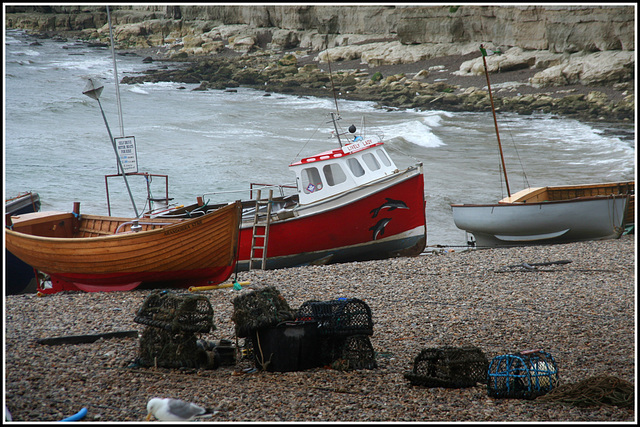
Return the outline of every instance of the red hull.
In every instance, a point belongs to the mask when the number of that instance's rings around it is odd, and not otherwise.
[[[271,223],[267,252],[268,262],[272,260],[270,268],[290,267],[304,263],[304,254],[315,253],[322,254],[338,252],[342,249],[357,245],[371,245],[372,249],[362,259],[384,258],[389,256],[383,248],[384,244],[376,245],[378,241],[409,233],[413,235],[407,240],[415,241],[413,249],[415,256],[422,251],[426,242],[426,221],[424,191],[424,176],[420,173],[395,185],[382,189],[359,200],[344,204],[336,208]],[[248,268],[252,236],[252,227],[245,224],[240,232],[240,246],[238,260],[242,269]],[[397,202],[396,207],[389,203],[388,199]],[[261,251],[256,251],[255,257],[263,256]],[[380,253],[375,253],[377,245],[380,249]]]
[[[203,286],[220,283],[229,278],[234,269],[235,265],[213,269],[207,269],[176,271],[130,273],[93,275],[81,274],[50,274],[52,288],[40,289],[40,293],[55,293],[61,291],[76,291],[81,290],[86,292],[125,291],[135,289],[142,283],[149,283],[156,287],[188,288],[192,286]]]

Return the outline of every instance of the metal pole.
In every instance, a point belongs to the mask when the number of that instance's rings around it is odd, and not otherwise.
[[[119,87],[116,58],[115,58],[113,33],[110,14],[109,10],[109,6],[106,6],[110,36],[111,51],[112,55],[114,69],[114,73],[116,93],[116,97],[119,116],[120,136],[124,138],[124,133],[123,120]],[[123,175],[125,170],[122,170]]]
[[[335,132],[341,148],[343,147],[341,142],[339,130],[338,130],[336,121],[334,113],[332,111],[331,115],[334,126]]]
[[[136,218],[140,218],[139,217],[138,211],[133,198],[123,166],[119,155],[116,146],[115,141],[112,136],[107,120],[100,102],[98,98],[96,98],[100,107],[104,122],[105,122],[112,145],[121,171],[132,203],[135,212]]]

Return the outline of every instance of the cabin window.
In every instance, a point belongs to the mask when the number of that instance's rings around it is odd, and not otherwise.
[[[303,190],[305,194],[310,194],[322,190],[322,183],[318,169],[313,167],[303,169],[301,173],[302,177],[302,184]]]
[[[342,183],[346,181],[346,176],[339,164],[335,163],[331,163],[324,166],[323,168],[323,172],[325,176],[327,184],[331,186],[334,186],[338,184]]]
[[[351,171],[355,177],[360,177],[360,176],[364,175],[365,172],[363,168],[356,158],[349,158],[348,160],[348,164]]]
[[[377,152],[379,157],[384,165],[388,167],[391,166],[391,162],[384,150],[380,149],[378,149]]]
[[[380,165],[373,154],[371,153],[367,153],[362,156],[363,160],[367,166],[371,171],[375,171],[379,169],[380,169]]]

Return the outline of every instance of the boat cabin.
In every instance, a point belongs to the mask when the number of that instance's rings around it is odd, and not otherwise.
[[[371,138],[364,139],[360,138],[342,147],[320,153],[314,156],[304,158],[288,166],[296,175],[296,183],[300,205],[313,203],[366,184],[392,174],[398,170],[384,148],[382,142],[374,142]]]

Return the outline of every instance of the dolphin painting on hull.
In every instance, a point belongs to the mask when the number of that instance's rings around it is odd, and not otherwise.
[[[386,208],[390,211],[397,209],[409,209],[405,202],[399,200],[395,200],[390,198],[386,198],[386,202],[377,208],[372,209],[370,212],[372,214],[372,218],[375,218],[382,209]]]
[[[380,220],[374,225],[368,229],[373,231],[373,240],[376,240],[378,236],[384,234],[385,228],[387,224],[391,221],[391,218],[384,218]]]

